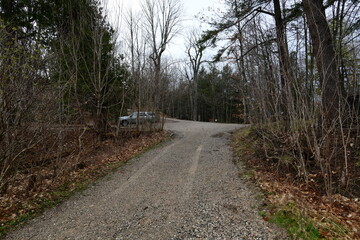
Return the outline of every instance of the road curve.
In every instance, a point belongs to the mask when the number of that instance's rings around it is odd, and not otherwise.
[[[86,190],[77,194],[59,206],[48,210],[42,215],[30,221],[19,229],[9,234],[6,239],[114,239],[249,239],[284,239],[283,233],[273,228],[260,218],[257,213],[255,195],[245,182],[238,177],[238,170],[232,161],[233,157],[228,145],[230,132],[243,126],[234,124],[204,123],[171,119],[167,121],[165,128],[175,132],[174,138],[156,149],[149,151],[141,156],[130,161],[127,165],[94,184]]]

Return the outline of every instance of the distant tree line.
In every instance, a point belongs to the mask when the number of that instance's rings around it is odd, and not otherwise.
[[[167,110],[169,115],[181,119],[201,121],[245,123],[242,115],[243,109],[240,92],[237,88],[237,79],[232,75],[234,74],[233,70],[229,65],[225,65],[219,70],[220,67],[213,64],[209,68],[201,67],[197,73],[196,82],[193,79],[184,77],[179,82],[177,88],[171,91],[172,97],[169,101],[169,106]]]

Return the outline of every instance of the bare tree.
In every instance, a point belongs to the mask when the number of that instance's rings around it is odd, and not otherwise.
[[[187,42],[186,51],[190,66],[191,71],[190,73],[186,72],[187,77],[192,83],[193,89],[192,87],[193,92],[190,96],[191,100],[192,114],[192,119],[197,122],[198,118],[198,74],[200,70],[201,65],[205,62],[203,59],[203,55],[207,45],[205,42],[200,42],[200,34],[195,31],[197,30],[192,30],[189,34],[187,38]]]
[[[177,0],[145,0],[142,4],[142,9],[145,16],[144,30],[147,32],[151,48],[150,56],[153,66],[154,89],[153,94],[153,100],[155,108],[160,108],[161,98],[161,92],[159,91],[162,81],[162,75],[161,71],[162,65],[162,57],[169,43],[178,32],[180,24],[182,12],[180,2]]]
[[[135,102],[131,103],[136,106],[136,109],[140,110],[149,108],[148,103],[151,102],[148,96],[150,90],[150,86],[148,86],[148,81],[144,80],[145,72],[148,71],[148,62],[149,62],[146,56],[146,53],[148,45],[145,38],[146,36],[142,28],[143,26],[143,22],[141,18],[141,15],[136,13],[132,10],[129,10],[125,20],[128,33],[126,37],[126,41],[128,48],[130,59],[129,59],[131,68],[132,90],[134,92],[133,101]]]

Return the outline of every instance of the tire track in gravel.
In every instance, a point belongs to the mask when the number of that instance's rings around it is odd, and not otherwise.
[[[196,150],[194,154],[190,168],[188,174],[189,174],[188,179],[184,186],[184,194],[183,199],[184,201],[189,198],[190,198],[192,189],[193,187],[193,183],[195,174],[198,167],[200,156],[201,150],[202,152],[203,145],[200,145]]]
[[[179,144],[179,142],[175,142],[170,145],[165,147],[162,152],[161,151],[158,155],[148,162],[142,167],[127,179],[129,180],[127,181],[123,184],[111,194],[107,197],[103,199],[106,200],[109,198],[113,197],[114,195],[118,195],[122,192],[138,179],[144,172],[154,165],[168,152],[175,146],[178,144]]]
[[[41,216],[30,221],[24,226],[8,235],[6,239],[34,239],[38,240],[47,239],[112,239],[116,240],[125,239],[216,239],[286,239],[285,235],[277,229],[270,226],[259,217],[255,208],[256,204],[256,195],[243,180],[238,178],[238,170],[232,160],[232,154],[228,146],[230,131],[237,129],[242,125],[228,124],[205,123],[175,120],[171,120],[164,126],[175,133],[174,139],[132,160],[122,168],[99,181],[83,192],[75,195],[58,207],[48,210]]]

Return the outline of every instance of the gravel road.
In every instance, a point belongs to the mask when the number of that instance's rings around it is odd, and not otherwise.
[[[115,239],[249,239],[285,239],[284,233],[269,225],[258,216],[257,209],[256,192],[250,189],[247,183],[239,178],[238,171],[232,160],[233,157],[228,145],[230,132],[243,126],[231,124],[205,123],[175,120],[168,120],[165,127],[175,133],[174,138],[155,149],[147,152],[141,156],[132,160],[122,168],[97,182],[86,190],[77,194],[59,206],[48,210],[42,215],[30,221],[19,229],[8,235],[6,239]]]

